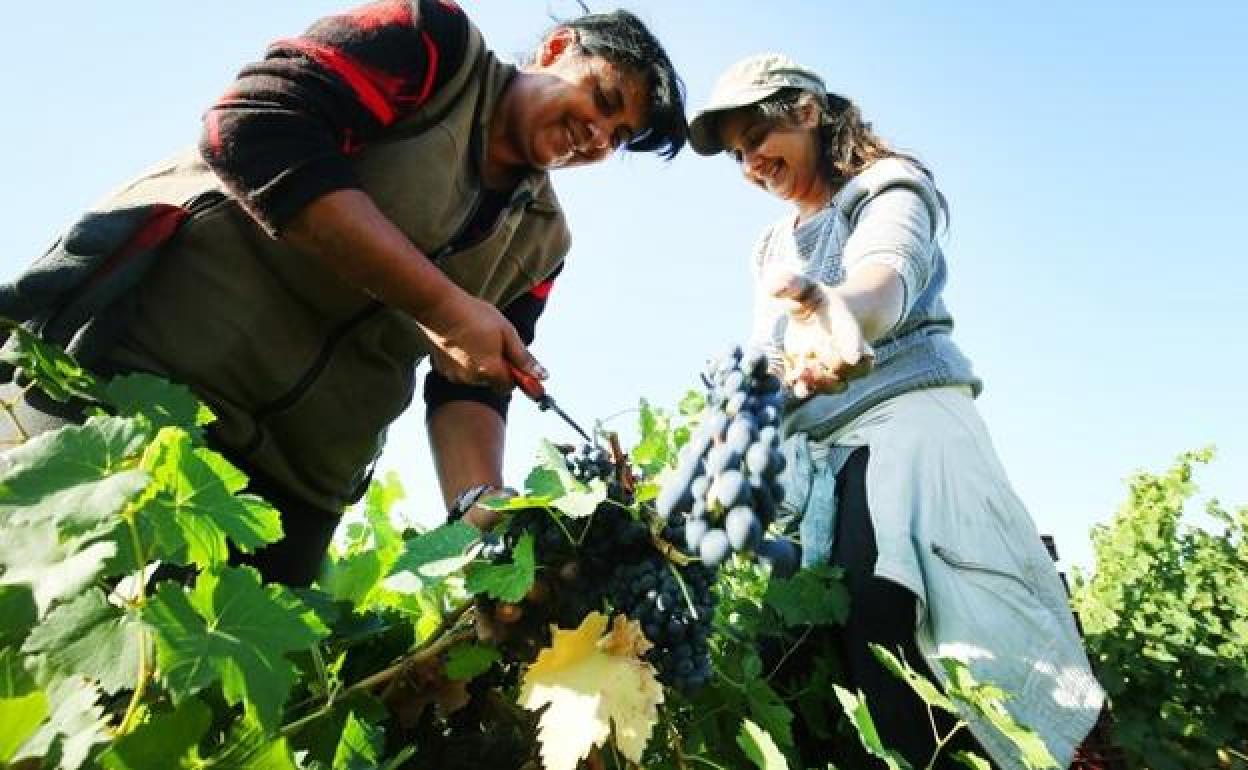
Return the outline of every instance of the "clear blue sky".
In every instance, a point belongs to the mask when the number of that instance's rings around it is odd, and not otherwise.
[[[830,87],[856,100],[883,136],[928,161],[951,204],[948,299],[958,324],[955,334],[987,383],[980,404],[1012,480],[1043,531],[1055,533],[1068,560],[1088,562],[1087,528],[1111,515],[1124,495],[1122,481],[1134,468],[1162,468],[1181,450],[1215,443],[1221,454],[1202,486],[1230,503],[1248,503],[1248,409],[1244,400],[1248,327],[1247,164],[1240,146],[1248,132],[1248,5],[1236,2],[971,3],[967,2],[661,2],[642,0],[626,4],[653,25],[686,78],[693,104],[705,97],[718,70],[742,56],[768,49],[782,50],[823,73]],[[20,4],[9,10],[0,61],[8,116],[0,125],[4,176],[0,274],[11,276],[85,206],[136,172],[196,138],[200,112],[270,40],[295,33],[343,4],[324,0]],[[668,166],[649,156],[616,158],[599,168],[562,172],[555,177],[574,230],[574,249],[540,328],[535,352],[552,372],[551,393],[585,423],[633,407],[641,396],[669,406],[693,383],[703,358],[746,336],[750,311],[746,253],[759,230],[783,209],[739,180],[731,162],[685,154]],[[404,476],[413,515],[433,517],[438,509],[419,407],[396,426],[384,464]],[[528,51],[548,23],[546,2],[490,0],[464,5],[500,53]],[[556,420],[516,401],[507,460],[510,479],[519,485],[539,436],[572,439]],[[609,423],[631,433],[631,414]],[[555,0],[556,12],[572,13],[575,3]]]

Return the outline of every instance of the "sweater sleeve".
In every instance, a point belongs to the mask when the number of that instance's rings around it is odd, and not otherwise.
[[[449,80],[464,59],[470,24],[460,9],[448,0],[381,0],[342,14],[328,17],[313,24],[303,35],[273,43],[262,60],[244,67],[228,91],[206,112],[200,144],[201,154],[231,192],[270,234],[276,234],[305,205],[331,191],[360,187],[348,157],[378,137],[384,129],[422,106]]]
[[[858,266],[874,263],[890,267],[900,276],[905,294],[901,318],[905,318],[930,280],[933,267],[934,236],[933,217],[928,205],[913,189],[898,186],[886,189],[862,204],[857,213],[855,226],[844,247],[843,264],[846,270],[851,272]]]

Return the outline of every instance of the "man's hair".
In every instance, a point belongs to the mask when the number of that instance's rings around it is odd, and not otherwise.
[[[671,159],[680,152],[687,140],[688,129],[685,116],[685,87],[661,44],[636,15],[621,9],[606,13],[593,13],[562,22],[557,26],[574,30],[578,38],[577,45],[588,54],[600,57],[619,67],[639,74],[645,81],[650,97],[647,113],[648,126],[624,145],[631,152],[657,152],[666,159]]]

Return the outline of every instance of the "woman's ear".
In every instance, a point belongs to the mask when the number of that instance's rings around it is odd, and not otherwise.
[[[541,68],[549,66],[575,48],[579,38],[576,31],[568,27],[560,26],[551,31],[543,41],[537,53],[536,62]]]
[[[807,92],[802,94],[798,106],[798,120],[800,127],[810,129],[817,128],[821,123],[825,112],[814,95]]]

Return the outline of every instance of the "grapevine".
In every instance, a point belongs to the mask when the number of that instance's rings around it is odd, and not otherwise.
[[[0,479],[0,767],[148,770],[168,768],[515,767],[569,770],[580,760],[590,767],[641,765],[671,770],[692,766],[742,767],[763,753],[800,755],[794,732],[805,720],[785,704],[818,691],[830,705],[831,681],[803,681],[792,690],[760,657],[760,650],[779,649],[777,661],[791,661],[814,625],[835,625],[846,606],[838,576],[827,568],[803,570],[786,581],[798,562],[795,543],[766,534],[780,499],[777,441],[782,391],[759,357],[734,351],[709,367],[706,393],[686,396],[679,421],[642,402],[640,443],[627,453],[613,433],[589,447],[543,447],[519,497],[495,502],[500,521],[487,533],[457,521],[426,531],[397,529],[391,517],[403,497],[395,479],[375,481],[312,588],[291,591],[231,562],[231,553],[249,551],[282,537],[276,510],[245,492],[246,478],[203,442],[211,416],[186,389],[142,374],[102,380],[17,326],[8,326],[12,341],[2,356],[51,397],[83,405],[86,422],[36,436],[16,426],[24,443],[6,454]],[[617,709],[608,716],[569,708],[560,689],[570,660],[606,674],[578,695]],[[582,724],[544,723],[545,715],[559,705]],[[176,580],[154,570],[156,561],[172,567]],[[0,418],[20,422],[10,402]]]

